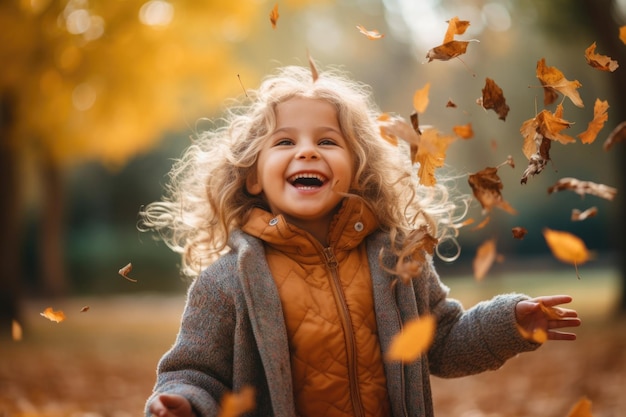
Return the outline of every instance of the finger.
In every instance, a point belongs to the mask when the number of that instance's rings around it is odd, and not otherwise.
[[[557,320],[550,320],[547,325],[549,330],[550,329],[554,329],[570,327],[577,327],[581,325],[581,320],[577,318],[567,318],[569,319]]]
[[[557,305],[570,303],[572,301],[572,297],[568,295],[551,295],[553,296],[548,296],[538,297],[538,301],[541,301],[545,306],[552,307]]]
[[[550,331],[548,331],[548,339],[550,340],[565,341],[572,341],[576,340],[576,334],[568,332]]]

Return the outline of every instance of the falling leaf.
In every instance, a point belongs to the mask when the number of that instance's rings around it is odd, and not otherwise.
[[[465,125],[453,126],[453,131],[455,135],[462,139],[469,139],[473,137],[474,135],[473,129],[471,123],[469,123]]]
[[[392,361],[412,362],[429,349],[434,337],[436,326],[436,322],[434,316],[430,315],[425,315],[408,321],[400,332],[394,336],[386,356],[387,360]]]
[[[590,259],[590,255],[583,241],[578,237],[568,232],[553,230],[546,227],[543,231],[544,237],[555,258],[563,262],[578,265],[585,263]]]
[[[21,341],[23,336],[23,332],[21,326],[17,320],[12,320],[12,329],[11,333],[12,335],[12,340],[17,341]]]
[[[446,108],[456,108],[457,106],[452,100],[448,100],[448,102],[446,104]]]
[[[364,35],[370,40],[376,40],[384,38],[384,34],[379,33],[379,31],[375,29],[373,30],[368,30],[363,26],[361,25],[357,25],[356,28]]]
[[[436,185],[435,170],[443,166],[445,161],[446,152],[449,145],[456,139],[450,135],[443,135],[434,128],[427,128],[422,133],[419,145],[413,161],[419,163],[418,174],[421,184],[428,186]]]
[[[591,411],[592,402],[586,397],[582,397],[571,409],[567,417],[593,417]]]
[[[449,42],[453,40],[455,35],[460,35],[464,34],[467,29],[470,25],[470,22],[465,20],[459,20],[459,18],[455,16],[447,22],[448,26],[447,30],[444,36],[443,43]]]
[[[616,70],[619,66],[617,61],[613,60],[609,57],[604,55],[595,54],[596,44],[595,42],[585,50],[585,56],[587,63],[592,67],[604,71],[612,72]]]
[[[583,108],[584,106],[577,89],[583,85],[576,80],[572,81],[567,80],[561,71],[554,67],[545,66],[545,58],[543,58],[537,62],[536,75],[538,79],[539,79],[544,89],[544,104],[547,105],[552,104],[558,96],[557,93],[561,93],[570,99],[575,106]]]
[[[477,281],[481,281],[486,275],[493,263],[496,259],[498,255],[496,249],[496,240],[493,238],[488,240],[483,243],[478,247],[476,255],[473,261],[473,268],[474,276]]]
[[[612,201],[617,193],[617,189],[603,184],[600,184],[589,181],[583,181],[570,177],[565,177],[558,180],[555,184],[548,188],[548,194],[555,192],[566,190],[570,190],[582,196],[589,194]]]
[[[545,330],[541,328],[536,328],[531,332],[519,325],[516,325],[519,332],[525,339],[533,341],[536,343],[543,344],[548,340],[548,336]]]
[[[278,3],[276,3],[271,11],[269,15],[270,21],[273,29],[276,29],[277,26],[277,22],[279,18],[278,5]]]
[[[606,151],[610,150],[614,144],[626,141],[626,120],[614,128],[609,135],[605,141],[602,148]]]
[[[132,265],[133,264],[129,263],[127,265],[122,268],[118,271],[119,275],[132,282],[137,282],[137,280],[131,278],[127,275],[132,271]]]
[[[81,308],[80,312],[85,312],[89,311],[90,307],[89,306],[85,306]]]
[[[249,386],[245,386],[237,393],[225,393],[221,401],[221,409],[217,417],[237,417],[254,410],[256,406],[255,395],[255,389]]]
[[[387,113],[382,113],[377,119],[381,134],[382,137],[394,146],[398,146],[398,138],[402,139],[411,145],[418,146],[420,142],[420,138],[418,134],[412,126],[408,124],[405,120],[398,116],[392,116]]]
[[[514,238],[520,240],[524,239],[524,238],[528,232],[524,227],[520,227],[518,226],[512,228],[512,233]]]
[[[426,57],[430,63],[433,60],[440,60],[445,61],[456,57],[465,53],[468,45],[470,41],[458,41],[454,40],[454,36],[463,34],[470,25],[469,21],[460,21],[457,16],[448,21],[448,27],[442,44],[428,51]]]
[[[59,323],[65,320],[65,315],[63,311],[55,311],[51,308],[53,307],[49,307],[44,310],[45,311],[40,313],[40,315],[48,319],[57,323]]]
[[[581,211],[577,209],[573,209],[572,211],[571,220],[574,221],[582,221],[592,217],[596,216],[599,210],[595,207],[591,207],[583,211]]]
[[[311,71],[312,77],[313,82],[316,82],[319,77],[319,73],[316,67],[315,63],[309,52],[307,50],[307,54],[310,67]]]
[[[486,78],[486,83],[482,91],[482,97],[476,101],[486,110],[492,109],[498,114],[499,118],[504,121],[510,109],[503,94],[503,90],[490,78]]]
[[[424,113],[429,103],[429,99],[428,94],[429,96],[430,83],[426,83],[423,88],[416,90],[413,97],[413,106],[415,110],[419,113]]]
[[[594,142],[599,132],[604,126],[605,122],[608,120],[608,116],[607,112],[609,105],[607,101],[603,101],[596,99],[594,106],[594,115],[593,120],[588,123],[588,126],[586,131],[578,135],[578,138],[580,138],[582,143],[589,144]]]
[[[516,210],[512,207],[502,197],[501,192],[503,185],[497,173],[498,167],[488,167],[480,171],[469,175],[468,182],[472,190],[474,195],[478,200],[482,207],[484,212],[490,212],[494,207],[498,207],[511,214],[516,214]]]
[[[619,27],[619,38],[626,46],[626,25]]]

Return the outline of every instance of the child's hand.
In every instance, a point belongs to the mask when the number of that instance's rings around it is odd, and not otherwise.
[[[535,334],[536,331],[540,330],[544,332],[549,340],[575,340],[577,336],[573,333],[557,331],[555,329],[580,326],[581,322],[575,310],[556,307],[557,305],[572,302],[572,297],[564,295],[556,295],[552,296],[542,296],[528,300],[520,301],[516,306],[516,315],[517,323],[520,328],[520,332],[526,339],[533,340],[530,336]]]
[[[153,416],[160,417],[194,417],[195,415],[189,402],[185,397],[179,395],[165,394],[161,394],[150,403],[149,410]]]

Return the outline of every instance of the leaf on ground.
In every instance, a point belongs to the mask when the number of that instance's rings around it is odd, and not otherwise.
[[[596,99],[594,106],[594,115],[593,120],[589,122],[586,131],[578,135],[578,136],[583,144],[589,144],[594,142],[598,134],[603,127],[605,123],[608,119],[607,111],[609,107],[608,101],[603,101]]]
[[[468,182],[475,196],[483,208],[483,212],[490,212],[494,207],[498,207],[503,210],[511,214],[517,214],[516,210],[503,198],[501,192],[503,188],[503,184],[497,173],[498,167],[488,167],[484,169],[468,176]]]
[[[590,66],[599,70],[611,72],[615,71],[619,66],[618,62],[614,60],[607,56],[598,54],[595,53],[596,46],[596,42],[595,42],[585,50],[585,58],[587,62]]]
[[[377,40],[382,39],[385,35],[380,33],[379,31],[375,29],[373,30],[369,30],[365,28],[365,27],[361,25],[357,25],[356,28],[364,35],[370,40]]]
[[[453,126],[453,131],[457,137],[461,138],[462,139],[469,139],[473,137],[474,136],[474,132],[471,123],[469,123],[465,125],[461,125]]]
[[[269,15],[270,20],[272,28],[276,30],[278,20],[280,15],[279,16],[278,7],[278,3],[276,3],[272,9]]]
[[[504,121],[510,109],[503,94],[503,90],[490,78],[486,78],[486,83],[482,91],[482,96],[477,101],[477,103],[487,110],[493,109],[498,114],[499,118]]]
[[[489,270],[498,257],[495,237],[484,242],[478,247],[476,255],[473,261],[473,269],[474,277],[477,281],[481,281],[486,275]]]
[[[433,315],[424,315],[406,322],[402,330],[394,336],[386,356],[387,361],[394,361],[411,362],[417,359],[421,355],[427,352],[431,345],[434,337],[436,326],[436,321]]]
[[[60,311],[54,311],[52,307],[49,307],[39,314],[51,321],[53,321],[57,323],[64,321],[66,317],[63,311],[59,310]]]
[[[623,121],[611,131],[603,145],[603,149],[606,151],[610,150],[615,144],[626,141],[626,121]]]
[[[555,67],[546,66],[545,58],[543,58],[537,62],[536,75],[538,79],[539,79],[544,89],[544,105],[552,104],[556,99],[560,93],[569,98],[576,107],[584,107],[583,103],[578,91],[582,84],[576,80],[571,81],[566,78],[562,72]]]
[[[583,211],[576,209],[572,209],[571,220],[574,221],[583,221],[589,218],[597,216],[598,210],[596,207],[591,207]]]
[[[254,410],[256,406],[255,393],[255,389],[249,386],[245,386],[238,392],[229,392],[224,395],[221,401],[221,409],[217,417],[237,417]]]
[[[569,177],[565,177],[560,179],[554,184],[548,188],[548,194],[552,194],[552,193],[566,190],[570,190],[584,197],[587,194],[593,195],[607,200],[612,201],[617,193],[617,189],[603,184],[600,184],[589,181],[584,181]]]
[[[520,240],[524,239],[524,238],[528,232],[526,228],[519,226],[515,226],[517,227],[513,227],[512,230],[513,238],[516,239]]]
[[[422,88],[415,91],[413,98],[413,106],[415,110],[419,113],[424,113],[429,103],[429,95],[430,83],[426,83]]]
[[[567,417],[593,417],[591,411],[592,402],[586,397],[582,397],[571,409]]]
[[[544,237],[555,258],[565,263],[576,265],[576,266],[584,263],[590,260],[590,254],[582,239],[568,232],[544,228],[543,233]]]
[[[138,281],[134,279],[129,277],[128,275],[132,270],[132,263],[129,263],[126,265],[118,271],[119,275],[120,275],[129,281],[137,283],[136,282]]]

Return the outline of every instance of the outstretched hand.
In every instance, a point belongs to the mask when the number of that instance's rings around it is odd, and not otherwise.
[[[555,295],[551,296],[543,296],[521,301],[516,306],[516,315],[517,323],[520,328],[520,333],[526,338],[530,340],[535,340],[530,336],[539,331],[544,331],[548,340],[576,340],[576,334],[568,332],[557,331],[557,329],[580,326],[581,322],[576,311],[572,309],[557,307],[558,305],[568,303],[572,301],[571,296],[561,295]]]
[[[194,417],[195,415],[189,402],[185,397],[179,395],[167,394],[161,394],[150,403],[149,410],[152,416],[161,417]]]

